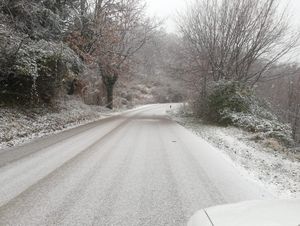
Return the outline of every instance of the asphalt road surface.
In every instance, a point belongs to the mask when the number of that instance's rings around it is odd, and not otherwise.
[[[203,140],[169,119],[166,114],[169,105],[149,105],[96,122],[41,139],[11,150],[0,152],[0,225],[71,225],[124,225],[128,226],[141,225],[157,226],[164,225],[186,225],[189,218],[194,212],[202,208],[214,205],[256,199],[264,199],[272,197],[258,185],[241,174],[223,154]]]

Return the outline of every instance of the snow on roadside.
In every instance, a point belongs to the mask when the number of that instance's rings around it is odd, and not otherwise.
[[[276,151],[264,145],[255,139],[253,139],[256,135],[234,127],[221,127],[216,125],[206,124],[190,116],[183,116],[174,111],[169,113],[172,118],[185,127],[189,129],[222,151],[227,156],[230,158],[235,166],[240,169],[243,174],[251,178],[261,184],[274,195],[279,198],[300,198],[300,159],[293,155],[279,151]]]
[[[35,138],[42,137],[51,134],[56,133],[84,124],[101,119],[114,113],[106,108],[98,106],[92,106],[86,105],[78,98],[70,97],[59,102],[57,108],[30,108],[32,109],[0,107],[0,150],[4,149],[25,143]]]

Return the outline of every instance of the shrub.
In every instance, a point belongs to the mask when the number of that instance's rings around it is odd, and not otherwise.
[[[232,123],[230,118],[225,118],[226,112],[230,112],[249,113],[250,111],[252,92],[250,89],[244,87],[237,82],[224,81],[220,81],[220,82],[212,84],[210,90],[207,101],[208,111],[207,117],[212,121],[224,124],[228,124]]]
[[[3,49],[8,51],[6,53],[0,52],[0,55],[4,55],[4,57],[0,57],[0,66],[2,70],[0,72],[0,98],[2,102],[11,103],[28,103],[28,101],[40,101],[44,103],[50,103],[52,99],[56,97],[59,92],[63,89],[63,80],[73,79],[81,70],[82,66],[81,62],[75,53],[67,47],[61,44],[57,44],[42,40],[40,41],[28,41],[28,43],[22,45],[17,52],[8,50],[18,48],[16,43],[12,43],[11,46],[7,46]]]
[[[281,122],[276,115],[271,112],[271,109],[268,103],[257,98],[252,89],[244,86],[236,82],[226,81],[220,81],[210,85],[209,92],[207,98],[203,98],[199,101],[202,106],[206,105],[206,109],[202,113],[203,116],[210,121],[225,125],[232,125],[244,129],[248,131],[261,133],[267,137],[276,139],[281,143],[287,146],[291,146],[294,142],[292,138],[292,131],[290,126]]]
[[[62,2],[50,0],[41,1],[9,0],[1,0],[5,4],[0,4],[0,103],[10,104],[45,103],[49,103],[64,89],[68,87],[63,84],[68,84],[68,80],[73,81],[82,69],[83,65],[76,53],[60,40],[63,40],[64,36],[71,21],[72,16],[69,16],[72,9],[68,7],[71,2],[67,1]]]

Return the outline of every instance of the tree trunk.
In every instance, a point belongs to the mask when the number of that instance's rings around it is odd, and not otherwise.
[[[107,98],[107,108],[112,109],[113,109],[113,91],[114,85],[110,86],[106,86]]]
[[[113,109],[113,94],[114,86],[117,81],[118,77],[117,74],[112,75],[106,74],[102,74],[102,80],[105,86],[106,90],[107,98],[107,102],[106,107],[110,108],[108,109]]]

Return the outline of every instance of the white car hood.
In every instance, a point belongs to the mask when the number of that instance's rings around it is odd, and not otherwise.
[[[293,200],[283,200],[261,201],[251,201],[234,204],[225,205],[213,207],[203,210],[199,211],[193,216],[189,222],[188,226],[256,226],[300,226],[300,200],[295,199]]]

